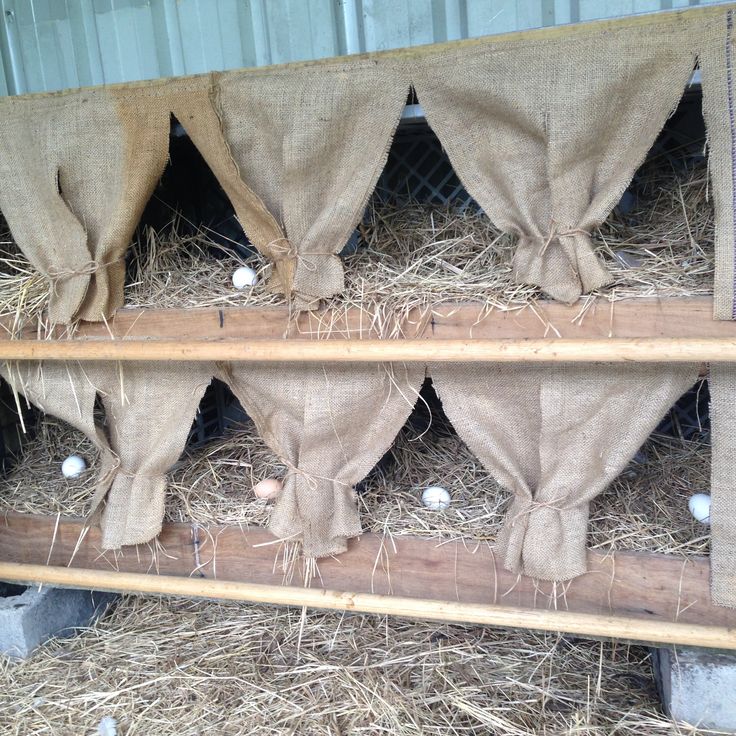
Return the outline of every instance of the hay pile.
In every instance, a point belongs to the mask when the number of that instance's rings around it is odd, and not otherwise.
[[[495,630],[483,627],[426,623],[363,615],[293,610],[228,602],[210,602],[127,596],[99,622],[75,638],[48,642],[30,660],[16,664],[0,661],[0,721],[7,736],[52,733],[58,736],[92,735],[103,716],[116,718],[120,735],[189,736],[243,734],[354,736],[359,734],[452,735],[489,733],[510,736],[541,734],[694,734],[693,728],[679,728],[663,715],[657,700],[647,649],[611,643],[582,641],[566,636]]]
[[[373,316],[377,324],[390,315],[401,314],[411,309],[464,301],[502,309],[517,307],[543,297],[537,289],[512,283],[511,277],[514,237],[500,233],[483,214],[473,210],[415,204],[393,207],[375,200],[360,227],[362,239],[356,251],[343,257],[346,277],[345,290],[323,306],[338,310],[358,306]],[[707,171],[704,163],[677,170],[652,160],[638,175],[636,206],[625,214],[616,210],[595,234],[598,252],[614,276],[614,283],[595,295],[610,300],[634,297],[711,295],[714,266],[714,216],[707,189]],[[172,227],[158,232],[149,230],[129,250],[125,302],[128,307],[165,308],[239,306],[268,306],[285,303],[282,296],[267,291],[264,284],[270,268],[261,256],[242,257],[212,242],[206,233],[180,236],[175,222]],[[45,304],[48,290],[10,239],[0,237],[0,315],[36,319]],[[256,269],[261,280],[255,288],[237,291],[231,285],[232,272],[243,264]]]
[[[154,733],[163,736],[215,734],[438,734],[632,734],[684,734],[695,730],[675,725],[660,711],[647,648],[579,640],[574,637],[338,613],[127,595],[107,616],[76,638],[48,642],[28,661],[18,664],[0,660],[0,722],[7,734],[93,734],[103,716],[116,718],[120,736]],[[428,428],[415,420],[404,427],[390,453],[361,485],[360,499],[365,529],[446,539],[461,535],[492,540],[501,524],[506,497],[459,440],[440,420]],[[689,518],[686,505],[689,494],[708,487],[708,446],[702,443],[653,437],[633,464],[594,505],[590,539],[594,545],[690,554],[707,551],[703,530]],[[225,437],[188,451],[173,471],[166,512],[171,520],[263,524],[268,520],[269,504],[252,497],[253,480],[285,472],[248,423],[230,429]],[[1,508],[76,515],[85,513],[95,470],[69,482],[60,475],[60,462],[73,451],[95,461],[94,448],[78,433],[54,419],[42,418],[17,467],[0,482]],[[422,488],[437,481],[449,487],[454,501],[446,513],[424,510],[418,499]]]
[[[362,240],[355,252],[344,256],[345,290],[323,306],[338,310],[354,306],[381,316],[404,312],[414,307],[438,306],[459,301],[479,303],[494,308],[511,308],[543,297],[537,289],[512,283],[510,270],[516,239],[497,230],[481,211],[417,204],[394,206],[374,200],[360,229]],[[598,252],[614,276],[614,283],[596,294],[609,300],[645,296],[690,296],[711,294],[714,265],[714,216],[707,190],[707,171],[704,163],[678,171],[653,161],[640,173],[637,205],[625,215],[615,211],[597,233]],[[125,290],[128,307],[235,306],[268,306],[283,302],[283,298],[266,291],[263,284],[245,292],[237,292],[230,286],[230,275],[239,265],[249,265],[265,277],[269,269],[257,254],[246,260],[231,255],[214,262],[206,236],[178,239],[175,230],[167,235],[149,233],[146,247],[136,246],[132,279]]]
[[[454,432],[446,431],[440,422],[428,428],[409,423],[402,429],[389,453],[359,486],[359,503],[364,530],[393,535],[412,535],[441,540],[464,538],[494,541],[502,523],[509,496],[490,476]],[[589,544],[604,550],[643,550],[684,555],[708,553],[708,529],[691,519],[686,503],[692,493],[709,491],[710,447],[706,442],[653,436],[622,475],[592,504]],[[166,507],[167,520],[215,524],[266,525],[270,514],[270,503],[255,498],[251,488],[259,479],[283,476],[286,470],[249,424],[230,428],[225,436],[198,448],[188,449],[172,471]],[[81,434],[51,417],[40,420],[37,436],[26,444],[21,462],[0,482],[0,511],[85,516],[94,483],[96,451]],[[453,504],[443,513],[424,508],[420,501],[421,491],[429,485],[442,485],[450,491]],[[81,453],[93,466],[79,479],[67,480],[60,474],[60,464],[67,455]]]

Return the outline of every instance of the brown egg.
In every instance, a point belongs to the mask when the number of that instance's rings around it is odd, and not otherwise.
[[[279,479],[269,478],[259,481],[253,488],[256,497],[266,499],[272,498],[276,496],[281,492],[283,485]]]

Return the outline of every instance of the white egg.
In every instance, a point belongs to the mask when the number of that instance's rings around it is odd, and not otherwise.
[[[63,462],[61,467],[62,473],[66,478],[75,478],[82,474],[87,469],[87,465],[84,459],[77,455],[69,455]]]
[[[258,279],[256,271],[249,267],[243,266],[235,270],[232,277],[232,284],[237,289],[242,289],[254,286],[258,283]]]
[[[692,496],[691,497],[688,504],[690,512],[695,519],[705,524],[710,524],[711,495],[699,493]]]
[[[450,505],[451,497],[448,491],[444,487],[433,486],[425,489],[422,494],[422,502],[425,507],[434,510],[444,510]]]
[[[98,736],[118,736],[117,722],[115,718],[111,716],[104,716],[98,725],[97,730]]]

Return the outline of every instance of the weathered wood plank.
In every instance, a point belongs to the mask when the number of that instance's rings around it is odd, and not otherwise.
[[[709,559],[638,553],[604,554],[589,552],[589,573],[566,583],[545,583],[514,575],[501,568],[489,545],[467,541],[444,542],[408,537],[385,538],[367,533],[350,543],[348,552],[336,558],[319,560],[319,574],[311,578],[310,588],[492,606],[503,609],[552,610],[606,617],[621,617],[665,624],[674,623],[725,628],[723,646],[736,645],[736,610],[715,606],[709,595]],[[155,545],[126,548],[117,553],[101,551],[99,530],[91,526],[83,536],[83,521],[12,513],[0,519],[0,577],[3,563],[19,563],[98,571],[140,573],[165,576],[196,577],[248,584],[303,587],[303,570],[284,568],[283,546],[264,529],[233,526],[201,526],[186,524],[167,524]]]
[[[598,299],[570,306],[549,301],[540,301],[525,307],[508,311],[488,310],[477,304],[446,305],[432,309],[413,309],[407,314],[379,327],[372,313],[355,308],[339,312],[309,312],[291,320],[285,308],[224,308],[151,310],[120,309],[108,323],[83,323],[76,332],[77,338],[122,339],[271,339],[284,337],[318,339],[366,339],[397,335],[409,338],[445,339],[562,338],[731,338],[736,337],[736,322],[713,320],[713,303],[710,297],[661,299],[647,298],[624,300],[612,303]],[[1,333],[0,340],[8,339],[8,334]],[[32,331],[23,337],[34,338]]]
[[[525,362],[554,361],[720,361],[736,359],[736,322],[712,320],[712,300],[708,299],[638,299],[611,303],[593,300],[574,307],[543,301],[514,311],[486,310],[478,305],[461,304],[430,310],[415,309],[389,325],[384,319],[379,330],[374,316],[355,308],[341,312],[310,312],[291,319],[286,309],[267,309],[119,310],[109,324],[81,324],[71,340],[60,330],[49,340],[37,340],[30,331],[14,341],[0,336],[0,359],[148,360],[405,361],[502,361]]]

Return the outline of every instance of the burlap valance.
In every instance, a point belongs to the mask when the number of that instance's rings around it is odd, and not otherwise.
[[[734,280],[732,10],[714,8],[625,20],[603,28],[594,24],[521,41],[503,37],[336,60],[0,100],[0,206],[21,249],[52,285],[51,320],[101,319],[121,304],[125,252],[142,210],[163,169],[167,156],[170,115],[180,121],[231,199],[237,215],[255,246],[274,263],[273,286],[292,295],[299,308],[310,308],[342,289],[342,266],[337,256],[357,223],[379,175],[408,90],[413,85],[460,178],[498,226],[519,236],[514,265],[516,278],[567,302],[606,283],[609,275],[594,253],[590,233],[614,207],[680,96],[697,59],[702,68],[718,223],[717,316],[732,319]]]

